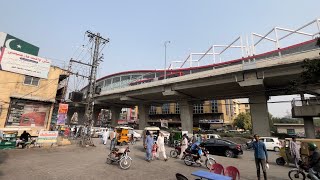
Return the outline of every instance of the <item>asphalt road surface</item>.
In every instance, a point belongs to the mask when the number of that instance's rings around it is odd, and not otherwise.
[[[135,180],[139,179],[166,180],[175,180],[175,173],[180,173],[191,179],[197,179],[191,173],[197,170],[208,170],[203,167],[192,167],[186,166],[182,160],[170,158],[167,162],[160,160],[156,160],[149,162],[145,162],[145,154],[142,147],[142,141],[134,145],[130,145],[131,151],[129,155],[133,158],[133,162],[129,170],[123,170],[116,164],[110,165],[106,163],[106,158],[109,151],[109,145],[106,146],[99,143],[98,139],[95,139],[96,147],[83,148],[73,145],[61,147],[47,148],[36,148],[26,149],[4,150],[0,150],[0,179],[9,180],[81,180],[104,180],[108,179],[113,180]],[[241,179],[256,180],[256,170],[252,151],[244,151],[244,155],[237,158],[228,158],[220,156],[213,156],[217,162],[221,164],[225,167],[231,165],[237,167],[240,171]],[[269,152],[269,162],[270,168],[268,171],[268,179],[283,180],[288,179],[287,174],[291,167],[276,165],[275,160],[278,154],[274,152]],[[166,148],[168,156],[171,148]]]

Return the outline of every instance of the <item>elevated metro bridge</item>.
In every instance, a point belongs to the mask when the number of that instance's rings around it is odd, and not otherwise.
[[[319,39],[317,37],[320,32],[319,18],[300,28],[293,30],[282,28],[275,28],[264,36],[254,33],[251,35],[261,37],[258,41],[251,46],[243,46],[241,38],[238,38],[219,53],[215,53],[213,45],[206,53],[202,53],[198,61],[207,55],[220,55],[228,48],[240,48],[243,56],[245,51],[247,56],[239,59],[223,62],[217,62],[204,66],[183,68],[187,61],[193,62],[190,54],[186,60],[182,62],[181,68],[166,70],[169,78],[162,78],[164,70],[153,71],[146,70],[142,75],[137,78],[127,78],[123,81],[115,81],[113,82],[124,85],[113,88],[106,86],[102,88],[102,93],[95,98],[95,104],[101,106],[111,109],[113,115],[112,120],[114,124],[122,107],[131,107],[137,105],[139,106],[139,127],[144,128],[147,123],[150,105],[158,105],[170,102],[179,102],[182,129],[192,132],[193,117],[192,110],[193,103],[199,101],[215,99],[249,98],[253,123],[253,131],[262,135],[270,135],[270,129],[264,125],[269,124],[267,102],[269,96],[286,95],[300,92],[290,90],[291,81],[300,78],[303,71],[302,64],[305,59],[320,59]],[[307,36],[312,39],[283,48],[279,46],[281,40],[293,34],[298,34]],[[255,48],[261,40],[267,40],[275,43],[276,49],[265,53],[255,54]],[[311,85],[298,88],[304,93],[317,94],[318,85]],[[110,85],[114,79],[109,84],[103,81],[116,76],[137,72],[138,71],[130,71],[107,76],[100,79],[98,83],[105,85]],[[302,32],[301,29],[311,25],[316,25],[317,28],[316,33],[310,33]],[[277,37],[277,32],[279,29],[290,33],[282,37]],[[276,35],[275,39],[268,37],[273,31]],[[242,43],[237,46],[233,44],[238,41]],[[212,49],[214,53],[209,53]]]

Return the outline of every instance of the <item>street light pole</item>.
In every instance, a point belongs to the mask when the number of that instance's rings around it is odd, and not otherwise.
[[[164,42],[165,52],[165,59],[164,72],[164,79],[166,79],[166,54],[167,44],[171,42],[170,41],[166,41]]]

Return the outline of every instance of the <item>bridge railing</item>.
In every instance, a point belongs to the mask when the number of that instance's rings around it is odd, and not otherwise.
[[[288,39],[288,37],[295,35],[302,35],[311,39],[313,39],[318,35],[320,35],[320,19],[316,19],[294,30],[286,28],[279,27],[275,27],[273,28],[268,32],[264,35],[263,35],[256,33],[251,33],[251,38],[252,42],[251,47],[252,45],[252,55],[257,54],[256,49],[259,44],[264,40],[274,43],[275,48],[272,50],[278,50],[282,47],[280,43],[284,40]],[[280,33],[287,33],[281,37],[280,38]],[[281,56],[281,51],[278,51],[278,55]],[[313,32],[302,31],[302,30],[306,30],[313,31]],[[259,38],[258,39],[255,43],[255,38]],[[273,37],[269,36],[273,35]]]
[[[294,35],[301,35],[310,39],[313,39],[320,35],[320,19],[316,19],[294,30],[286,28],[278,27],[274,27],[264,35],[256,33],[251,33],[251,43],[250,45],[248,36],[246,36],[245,44],[243,41],[243,37],[241,35],[233,41],[227,45],[212,45],[206,52],[202,53],[190,53],[186,59],[182,61],[175,61],[167,68],[170,70],[174,69],[174,64],[181,64],[178,69],[185,70],[183,67],[189,63],[190,69],[188,73],[184,73],[184,75],[198,72],[206,70],[214,69],[238,64],[249,64],[249,65],[258,60],[279,57],[305,50],[312,49],[312,43],[308,44],[300,44],[299,46],[287,48],[287,46],[283,46],[281,43]],[[154,75],[154,81],[157,81],[156,74],[154,74],[158,72],[151,72],[142,75],[136,78],[131,79],[128,81],[119,83],[103,89],[103,90],[119,88],[127,86],[136,81],[143,80],[147,76]],[[232,49],[236,49],[240,50],[239,59],[233,60],[223,61],[222,55],[231,50]],[[273,42],[275,47],[268,51],[260,53],[257,53],[257,49],[263,41]],[[193,69],[195,63],[198,68],[200,65],[200,61],[203,61],[208,56],[212,57],[211,63],[205,68],[197,69]],[[297,39],[301,42],[303,42],[306,40],[301,41],[301,39]],[[304,47],[309,45],[311,47]]]
[[[297,99],[293,99],[291,103],[292,107],[301,106],[307,106],[316,105],[320,105],[320,97],[312,97],[308,98],[304,99],[306,100]]]
[[[190,53],[186,59],[181,61],[174,61],[170,64],[169,68],[174,69],[174,64],[181,64],[179,68],[182,68],[189,64],[189,67],[200,66],[200,61],[204,59],[204,58],[208,56],[212,56],[212,61],[209,63],[219,63],[224,62],[222,56],[227,50],[234,49],[239,49],[242,51],[238,57],[243,58],[253,56],[260,53],[257,52],[257,50],[263,41],[266,41],[274,43],[274,48],[264,51],[265,52],[279,50],[283,47],[289,46],[287,45],[281,45],[281,41],[282,42],[295,35],[301,35],[308,38],[313,39],[320,35],[320,19],[316,19],[294,30],[292,29],[280,27],[274,27],[264,35],[257,33],[251,33],[251,44],[247,35],[245,39],[245,43],[243,42],[244,38],[240,36],[231,43],[227,45],[212,45],[206,52],[202,53]],[[302,39],[297,38],[290,40],[295,40],[300,42],[307,41],[304,37],[302,41]],[[276,53],[281,57],[281,50]],[[225,48],[220,51],[217,50],[220,48]],[[286,33],[282,36],[279,36],[284,33]],[[313,32],[306,32],[311,31]],[[238,45],[235,44],[238,43]],[[251,61],[251,59],[248,60]]]

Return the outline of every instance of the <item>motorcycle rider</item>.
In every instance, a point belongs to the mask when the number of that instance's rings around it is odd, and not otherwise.
[[[310,157],[309,166],[310,167],[309,171],[308,175],[309,174],[311,180],[319,180],[320,174],[320,152],[316,144],[314,143],[308,143],[308,147],[311,155]]]
[[[197,156],[197,157],[195,161],[198,163],[202,163],[200,161],[201,153],[202,155],[202,150],[200,146],[201,145],[200,142],[196,141],[198,142],[196,142],[192,144],[190,149],[192,154],[198,155]]]

